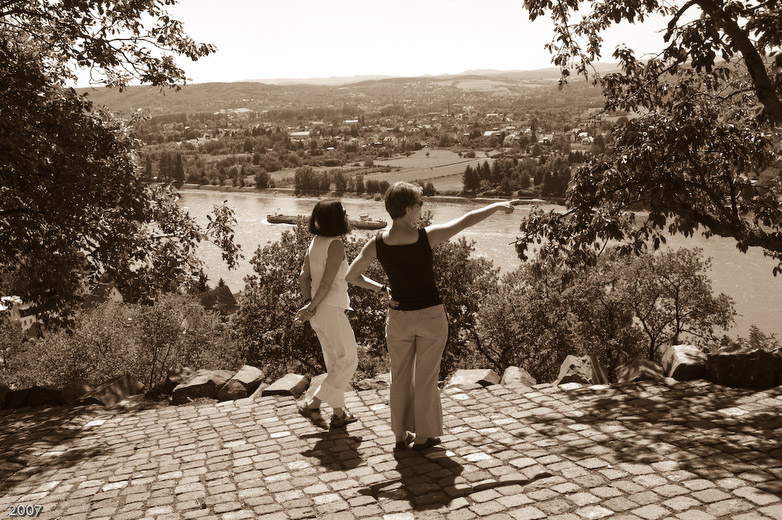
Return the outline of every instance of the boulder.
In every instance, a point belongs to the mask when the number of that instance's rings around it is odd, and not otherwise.
[[[129,397],[141,393],[144,389],[144,385],[128,374],[125,374],[100,385],[76,400],[76,405],[81,405],[96,404],[104,406],[112,406]]]
[[[78,401],[82,397],[94,389],[95,388],[83,379],[80,379],[69,382],[62,390],[63,397],[66,404],[72,405]]]
[[[616,371],[616,378],[618,383],[623,383],[646,380],[661,380],[665,378],[663,368],[658,364],[646,358],[638,357],[618,367]]]
[[[299,398],[307,388],[309,380],[306,376],[297,374],[287,374],[273,383],[262,391],[262,396],[272,396],[276,395],[291,396],[295,398]]]
[[[193,377],[195,372],[190,367],[180,367],[168,371],[166,379],[163,385],[163,391],[167,394],[171,394],[178,385],[186,382]]]
[[[225,370],[198,370],[189,380],[176,386],[172,393],[172,400],[174,404],[182,404],[197,398],[208,398],[217,399],[218,390],[233,376],[233,372]]]
[[[260,369],[247,365],[243,365],[226,384],[222,386],[218,392],[217,398],[221,401],[245,398],[252,394],[259,386],[263,380],[264,374]]]
[[[500,383],[500,378],[492,369],[473,369],[469,370],[457,370],[451,377],[445,388],[452,387],[458,387],[462,388],[475,385],[486,386],[495,385]]]
[[[605,372],[598,362],[595,356],[591,355],[578,357],[578,356],[569,355],[562,364],[560,370],[558,378],[554,383],[555,386],[573,382],[587,385],[608,384],[608,378]]]
[[[765,351],[760,349],[750,351],[729,353],[708,354],[705,365],[705,378],[711,382],[731,387],[755,389],[766,389],[782,385],[782,353]]]
[[[680,344],[681,345],[671,345],[662,353],[662,367],[666,375],[678,381],[685,381],[704,378],[706,373],[705,365],[706,365],[707,356],[697,346]]]
[[[500,385],[520,384],[531,387],[538,383],[527,371],[522,368],[515,366],[510,366],[504,370]]]
[[[11,391],[9,387],[4,385],[0,385],[0,408],[1,410],[4,406],[6,398],[6,395]]]
[[[390,372],[385,374],[378,374],[373,378],[365,379],[358,381],[356,385],[359,390],[372,390],[370,389],[379,390],[385,389],[390,386],[391,378]]]
[[[33,387],[21,390],[14,391],[10,391],[6,394],[5,399],[4,407],[9,409],[27,407],[54,406],[62,406],[65,402],[61,391],[54,389],[38,386]]]

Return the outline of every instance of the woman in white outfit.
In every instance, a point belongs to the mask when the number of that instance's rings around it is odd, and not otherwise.
[[[349,299],[345,277],[347,266],[344,246],[340,237],[350,231],[347,214],[340,202],[335,200],[317,202],[309,221],[309,230],[314,236],[309,246],[299,279],[300,290],[306,304],[297,312],[296,319],[300,321],[309,321],[320,342],[328,375],[316,390],[311,400],[298,403],[300,413],[314,422],[318,421],[321,402],[325,402],[332,407],[333,413],[330,424],[330,428],[340,428],[357,420],[345,407],[344,395],[357,366],[357,346],[354,334],[345,312],[349,307]]]

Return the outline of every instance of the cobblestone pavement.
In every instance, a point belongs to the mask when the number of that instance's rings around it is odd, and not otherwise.
[[[387,390],[349,393],[347,406],[360,420],[341,431],[320,431],[296,412],[293,397],[261,397],[221,403],[210,402],[178,406],[146,405],[108,409],[92,407],[0,411],[0,506],[7,517],[16,505],[41,506],[40,518],[103,518],[117,520],[143,518],[301,519],[312,518],[404,520],[413,518],[564,519],[782,519],[782,387],[764,392],[730,389],[699,381],[694,383],[641,383],[610,387],[552,386],[449,389],[442,394],[447,426],[442,449],[394,452],[388,419]]]

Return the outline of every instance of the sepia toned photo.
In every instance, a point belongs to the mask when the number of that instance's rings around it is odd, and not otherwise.
[[[0,512],[9,518],[83,519],[586,520],[781,520],[782,501],[782,5],[758,0],[429,1],[383,4],[353,0],[281,2],[178,0],[0,0]]]

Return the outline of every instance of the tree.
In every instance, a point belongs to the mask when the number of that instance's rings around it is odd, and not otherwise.
[[[169,0],[142,0],[131,2],[112,0],[97,2],[61,2],[57,3],[20,0],[9,0],[0,4],[0,40],[15,47],[35,45],[34,56],[27,56],[39,64],[45,64],[47,74],[52,81],[63,83],[74,78],[73,65],[89,70],[91,81],[122,88],[134,81],[160,86],[176,87],[185,81],[185,72],[175,64],[173,57],[178,54],[194,61],[215,51],[215,47],[209,44],[197,43],[184,32],[182,24],[167,13],[165,7],[177,2]]]
[[[629,263],[629,271],[623,282],[623,291],[628,294],[635,316],[647,340],[647,357],[655,361],[662,345],[680,343],[685,336],[687,341],[703,346],[717,343],[716,329],[729,329],[735,315],[732,299],[725,294],[713,295],[710,281],[707,274],[710,267],[710,260],[704,260],[700,248],[661,252],[654,255],[643,255]]]
[[[601,55],[601,32],[622,21],[638,24],[653,14],[668,17],[664,48],[656,55],[640,62],[629,47],[618,47],[613,54],[622,71],[595,78],[603,88],[606,111],[619,110],[636,113],[637,117],[615,126],[613,148],[606,156],[595,158],[577,171],[567,195],[565,214],[534,212],[522,226],[522,236],[516,246],[523,259],[529,247],[540,238],[547,243],[541,254],[567,256],[573,264],[595,260],[593,242],[620,241],[627,250],[640,250],[650,245],[657,248],[665,239],[663,232],[691,234],[698,230],[734,239],[740,251],[757,246],[778,262],[772,273],[782,272],[782,178],[778,175],[779,156],[775,148],[779,140],[782,121],[782,56],[780,50],[782,6],[775,2],[693,0],[677,5],[656,0],[628,3],[609,0],[577,1],[564,4],[548,0],[531,0],[525,3],[531,19],[550,14],[555,24],[555,36],[548,46],[566,81],[570,73],[568,63],[576,62],[575,72],[589,77],[589,65]],[[649,211],[649,218],[635,226],[630,209],[641,205]],[[769,168],[777,168],[777,174],[762,182],[758,174]]]
[[[181,154],[177,152],[175,160],[174,172],[173,177],[176,182],[183,182],[185,178],[184,168]]]
[[[705,347],[718,344],[717,330],[729,328],[735,314],[731,299],[724,294],[714,295],[707,276],[709,262],[702,259],[700,250],[683,250],[642,254],[636,258],[620,254],[618,249],[610,248],[600,255],[596,264],[574,272],[550,258],[524,264],[504,277],[498,290],[486,296],[478,315],[479,333],[483,352],[499,372],[511,365],[522,366],[539,381],[555,380],[561,363],[567,355],[594,354],[614,380],[617,366],[639,355],[659,362],[659,346],[682,341],[692,342]]]
[[[64,69],[74,62],[102,72],[109,83],[121,85],[131,76],[162,86],[183,78],[171,60],[128,45],[143,45],[138,36],[144,27],[137,19],[145,14],[157,15],[163,2],[144,0],[134,3],[71,3],[58,4],[12,1],[0,4],[0,149],[4,150],[0,165],[0,267],[15,283],[5,288],[36,305],[35,312],[45,321],[63,321],[72,315],[82,286],[106,275],[116,282],[127,301],[151,300],[162,291],[176,289],[195,280],[202,267],[195,253],[198,241],[211,238],[176,203],[176,195],[169,187],[144,185],[132,159],[137,145],[127,125],[61,84],[68,76]],[[171,45],[176,51],[194,58],[206,52],[182,35],[179,23],[162,15],[152,30],[161,45]],[[229,219],[221,218],[212,231],[223,237],[232,236]],[[114,31],[135,23],[121,39]],[[102,31],[94,24],[105,21]]]

